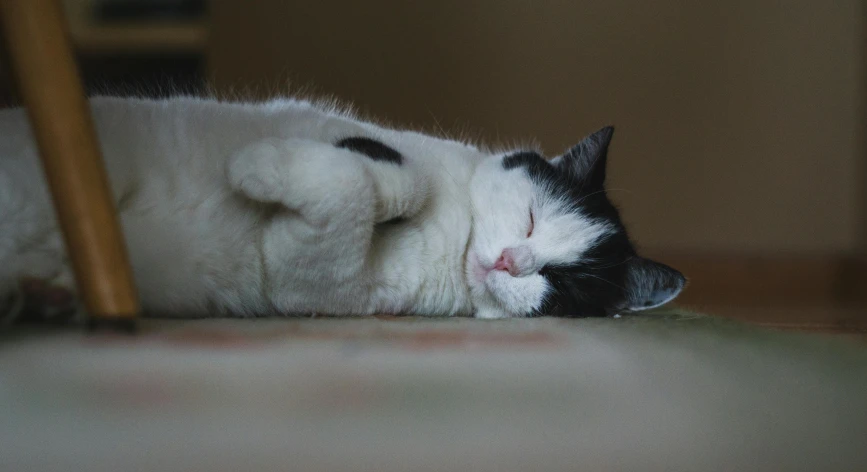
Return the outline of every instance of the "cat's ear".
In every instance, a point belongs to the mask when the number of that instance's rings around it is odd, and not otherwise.
[[[572,175],[583,182],[585,187],[603,188],[605,180],[607,153],[614,131],[613,126],[607,126],[586,137],[579,143],[571,148],[562,155],[549,161],[553,166]]]
[[[636,256],[628,262],[629,266],[626,281],[626,298],[623,309],[631,311],[640,311],[657,307],[669,302],[678,296],[686,284],[686,278],[678,271],[666,265],[651,260]]]

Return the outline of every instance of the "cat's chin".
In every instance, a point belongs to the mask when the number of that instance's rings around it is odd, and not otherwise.
[[[541,296],[535,293],[540,290],[544,293],[544,281],[530,280],[541,276],[516,279],[504,272],[485,268],[472,249],[467,255],[467,264],[465,270],[466,278],[474,304],[476,318],[494,319],[526,316],[525,313],[534,312],[532,304],[536,303]],[[514,312],[504,309],[504,307],[511,307],[526,308],[522,311]]]
[[[498,308],[492,308],[485,307],[481,308],[477,308],[473,316],[478,319],[499,319],[512,318],[516,316]]]
[[[478,280],[474,280],[470,282],[470,290],[473,300],[475,318],[486,319],[518,318],[527,316],[524,314],[511,312],[503,308],[503,306],[509,306],[507,301],[503,301],[497,296],[492,288],[488,284],[493,274],[489,273],[484,279]]]

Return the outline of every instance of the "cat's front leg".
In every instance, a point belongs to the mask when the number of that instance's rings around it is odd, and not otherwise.
[[[367,137],[356,136],[344,138],[335,143],[336,147],[352,151],[363,164],[371,177],[375,188],[376,202],[375,217],[377,223],[398,219],[408,219],[418,214],[427,202],[430,195],[432,186],[428,175],[422,167],[422,161],[405,156],[395,149],[382,141]]]
[[[373,217],[375,224],[399,218],[407,219],[418,213],[426,202],[430,193],[430,186],[425,174],[415,162],[409,161],[388,146],[369,138],[345,138],[333,144],[301,139],[268,139],[249,144],[230,159],[228,173],[230,185],[251,199],[263,202],[280,203],[316,220],[327,217],[322,211],[355,206],[364,201],[364,193],[372,192]]]
[[[325,143],[299,139],[269,140],[249,145],[231,159],[228,170],[229,184],[234,190],[255,201],[282,205],[290,211],[277,211],[263,224],[261,250],[267,287],[275,287],[267,295],[272,305],[280,312],[293,313],[313,311],[352,312],[354,305],[361,302],[365,292],[358,283],[367,267],[375,224],[375,184],[362,159],[353,152]]]
[[[372,192],[372,184],[363,165],[349,152],[325,143],[301,139],[275,139],[260,140],[247,146],[231,157],[228,166],[228,180],[231,187],[250,199],[265,203],[278,203],[296,212],[306,221],[314,226],[321,226],[344,216],[347,210],[364,213],[364,207],[373,207],[373,200],[366,196]]]

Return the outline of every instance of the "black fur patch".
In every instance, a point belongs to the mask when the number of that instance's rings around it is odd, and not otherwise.
[[[394,164],[401,165],[403,161],[403,157],[399,152],[379,141],[373,139],[362,137],[351,137],[342,139],[335,144],[336,147],[348,149],[363,154],[376,161],[380,161],[389,162]]]
[[[520,151],[507,156],[503,160],[503,164],[504,169],[509,170],[521,167],[537,169],[547,167],[554,169],[542,156],[537,153],[529,151]]]

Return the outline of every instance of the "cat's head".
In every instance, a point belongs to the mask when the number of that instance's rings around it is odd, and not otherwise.
[[[606,127],[589,136],[562,155],[549,161],[536,152],[518,151],[490,157],[480,164],[471,183],[474,224],[467,259],[466,271],[475,305],[481,316],[504,312],[514,316],[550,315],[569,316],[595,316],[648,309],[669,302],[681,292],[686,280],[681,273],[667,266],[638,256],[616,209],[608,198],[605,188],[606,156],[614,128]]]

